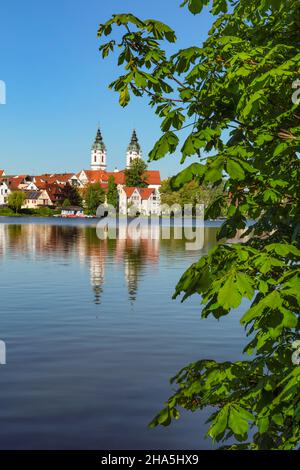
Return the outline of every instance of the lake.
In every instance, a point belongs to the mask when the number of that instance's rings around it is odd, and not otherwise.
[[[187,251],[184,240],[162,238],[161,233],[154,239],[140,238],[134,239],[98,240],[93,220],[79,222],[48,219],[18,219],[0,218],[0,316],[0,339],[6,342],[7,364],[0,366],[0,449],[171,449],[207,449],[211,447],[210,441],[204,438],[209,411],[183,414],[181,419],[167,428],[148,429],[147,425],[172,392],[169,380],[180,368],[197,359],[210,358],[222,361],[240,359],[243,346],[243,330],[239,323],[239,313],[218,321],[212,318],[201,320],[200,297],[195,297],[181,304],[180,300],[171,300],[175,285],[187,267],[206,253],[216,242],[217,223],[210,222],[204,231],[204,244],[201,250]]]

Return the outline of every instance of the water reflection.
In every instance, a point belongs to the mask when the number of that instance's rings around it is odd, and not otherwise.
[[[146,267],[154,267],[158,264],[161,253],[170,258],[176,253],[184,253],[186,249],[186,239],[178,239],[173,227],[170,232],[170,239],[166,239],[165,233],[161,227],[157,226],[142,229],[134,239],[129,237],[125,227],[120,228],[120,236],[115,240],[107,239],[101,240],[97,237],[96,228],[83,226],[42,225],[30,224],[20,225],[0,225],[0,261],[8,255],[17,256],[21,255],[33,259],[37,259],[46,255],[48,259],[59,257],[63,262],[75,258],[83,265],[89,266],[90,282],[94,296],[93,300],[95,304],[100,304],[105,287],[106,277],[106,266],[108,262],[122,267],[128,291],[128,296],[131,303],[135,302],[137,296],[139,281]],[[196,252],[186,252],[186,256],[193,258],[200,256],[216,243],[216,234],[217,228],[204,228],[204,241],[203,250]]]
[[[1,338],[7,344],[7,365],[0,370],[0,448],[5,449],[187,449],[209,448],[210,444],[201,438],[207,430],[205,413],[184,415],[180,421],[169,428],[148,429],[147,425],[170,393],[168,379],[185,365],[196,359],[211,358],[222,362],[239,359],[244,346],[238,315],[226,317],[217,322],[212,317],[201,322],[199,297],[195,296],[184,304],[171,300],[175,285],[183,271],[193,262],[203,255],[216,240],[216,228],[205,229],[204,246],[201,251],[186,251],[185,240],[163,238],[160,229],[156,238],[99,240],[91,224],[76,224],[24,219],[0,224],[0,296]]]

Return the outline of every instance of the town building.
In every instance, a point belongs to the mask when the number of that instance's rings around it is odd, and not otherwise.
[[[133,130],[130,142],[126,150],[124,165],[125,169],[121,170],[107,171],[107,149],[99,127],[91,150],[91,156],[90,169],[84,169],[76,173],[69,172],[63,173],[44,174],[35,176],[25,175],[6,175],[4,170],[0,170],[0,182],[1,186],[0,195],[0,205],[4,205],[7,201],[8,194],[13,191],[24,191],[27,197],[23,208],[35,208],[39,206],[60,206],[64,201],[64,189],[69,185],[78,189],[84,199],[84,190],[88,185],[98,183],[106,192],[109,180],[112,176],[117,187],[119,196],[119,211],[122,215],[128,213],[128,208],[135,204],[138,212],[145,215],[160,214],[160,195],[159,191],[161,184],[160,172],[156,170],[147,170],[144,176],[146,188],[130,188],[126,187],[126,169],[130,168],[133,161],[139,158],[142,159],[142,150],[135,130]]]
[[[25,202],[24,203],[22,207],[24,209],[35,209],[40,207],[44,207],[53,206],[53,204],[47,191],[45,190],[31,191],[23,190],[23,191],[26,196]]]
[[[152,214],[159,215],[161,211],[160,194],[158,189],[154,188],[150,188],[122,187],[119,192],[119,210],[120,214],[125,215],[129,213],[134,216],[138,214],[148,216]]]
[[[3,206],[7,204],[8,198],[9,195],[11,191],[10,190],[6,182],[2,181],[0,181],[0,206]]]

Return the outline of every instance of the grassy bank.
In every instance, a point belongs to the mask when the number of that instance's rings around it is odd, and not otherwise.
[[[61,210],[60,209],[56,210],[51,209],[47,207],[40,207],[42,208],[32,209],[23,209],[16,213],[11,209],[9,208],[0,208],[0,216],[13,217],[27,217],[25,216],[32,217],[50,217],[56,214],[60,214]]]

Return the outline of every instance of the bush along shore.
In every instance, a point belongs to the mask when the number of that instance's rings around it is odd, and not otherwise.
[[[13,211],[11,208],[5,207],[7,208],[0,208],[0,217],[27,217],[25,216],[32,217],[49,217],[60,214],[62,209],[58,209],[54,210],[50,208],[46,207],[42,207],[35,209],[22,209],[17,212]]]

